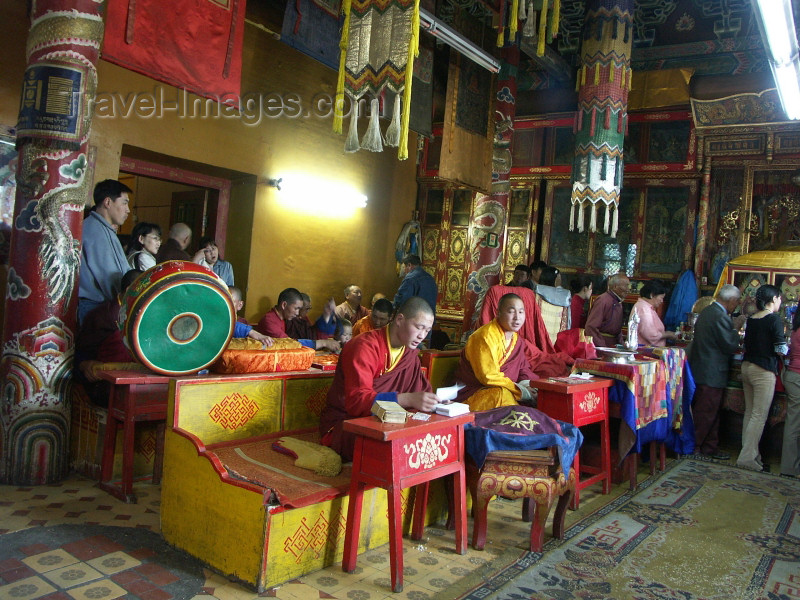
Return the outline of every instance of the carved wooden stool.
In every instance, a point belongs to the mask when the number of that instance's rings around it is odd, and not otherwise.
[[[540,450],[518,451],[494,451],[487,454],[483,467],[479,470],[473,461],[467,460],[467,480],[473,503],[474,523],[472,547],[481,551],[486,543],[488,502],[496,494],[510,499],[525,498],[523,509],[523,521],[531,520],[530,551],[541,552],[544,541],[544,528],[553,502],[558,498],[553,525],[553,536],[563,540],[566,510],[575,492],[576,484],[575,469],[571,469],[568,478],[564,476],[555,453],[555,448]]]

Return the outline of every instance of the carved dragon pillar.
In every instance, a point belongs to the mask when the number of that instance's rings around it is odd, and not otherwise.
[[[61,480],[68,470],[71,372],[73,363],[77,297],[76,286],[79,271],[83,210],[91,185],[88,169],[88,144],[91,110],[97,83],[96,66],[104,29],[102,0],[38,0],[31,4],[31,23],[27,44],[28,62],[24,78],[17,133],[18,169],[0,368],[3,388],[0,403],[0,482],[20,485],[43,484]]]
[[[475,202],[469,236],[471,252],[467,285],[464,301],[464,330],[474,330],[488,288],[499,283],[499,275],[502,269],[502,258],[510,187],[511,147],[517,90],[516,73],[519,62],[520,51],[518,45],[509,45],[503,49],[503,67],[498,77],[495,98],[495,113],[496,117],[492,169],[492,196],[479,195]]]
[[[705,158],[701,188],[698,215],[698,225],[695,249],[694,267],[695,275],[699,284],[705,274],[706,266],[707,248],[708,222],[711,191],[711,156]]]

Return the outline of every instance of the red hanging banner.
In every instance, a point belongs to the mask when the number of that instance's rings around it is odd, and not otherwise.
[[[110,62],[196,94],[238,106],[241,80],[242,50],[245,16],[245,0],[172,0],[167,9],[161,0],[108,0],[104,41],[101,57]]]

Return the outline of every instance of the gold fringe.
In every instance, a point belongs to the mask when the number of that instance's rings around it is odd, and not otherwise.
[[[420,14],[419,4],[419,0],[415,0],[412,16],[411,28],[411,32],[405,76],[405,82],[402,101],[402,113],[400,135],[400,139],[398,149],[398,160],[404,160],[408,158],[408,142],[412,87],[414,59],[418,56]],[[347,2],[350,0],[342,0]]]
[[[545,41],[548,6],[549,0],[543,0],[542,4],[542,8],[539,16],[540,20],[539,25],[537,52],[537,56],[543,56],[545,52]]]
[[[634,69],[630,68],[628,74],[629,75],[628,80],[628,90],[629,92],[632,88],[632,80],[633,70]]]
[[[581,74],[580,82],[581,86],[585,85],[586,81],[586,75],[588,67],[585,63],[582,67]]]
[[[599,63],[595,63],[594,74],[594,84],[595,86],[599,85],[600,75],[600,63],[598,62]]]
[[[511,12],[509,22],[509,40],[511,44],[514,44],[518,28],[519,10],[519,0],[512,0],[511,7]]]
[[[340,48],[340,57],[334,108],[333,129],[334,133],[342,134],[342,130],[344,111],[344,94],[345,68],[347,52],[349,44],[349,33],[351,0],[342,0],[342,11],[345,16],[344,22],[342,28],[342,34],[339,46]]]
[[[609,77],[608,79],[609,83],[613,83],[615,78],[615,65],[613,61],[611,61],[609,65]]]

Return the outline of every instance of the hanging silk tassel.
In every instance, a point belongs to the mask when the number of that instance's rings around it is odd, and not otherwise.
[[[592,203],[591,209],[590,226],[590,231],[594,233],[597,229],[597,203]]]
[[[626,22],[625,27],[623,42],[627,44],[629,40],[629,23]]]
[[[383,148],[379,120],[379,102],[377,98],[372,98],[370,105],[370,118],[368,128],[361,141],[361,148],[374,152],[382,152]]]
[[[510,17],[509,20],[509,43],[514,44],[516,39],[517,29],[518,31],[519,9],[519,4],[520,0],[512,0]]]
[[[618,30],[619,22],[617,18],[613,18],[612,39],[616,40],[618,36]]]
[[[609,128],[610,130],[610,118],[612,113],[612,109],[611,106],[608,106],[605,111],[604,116],[604,129],[608,130]]]
[[[576,207],[574,203],[571,205],[570,216],[570,221],[569,230],[574,232],[575,226]]]
[[[601,162],[600,179],[601,181],[605,181],[607,177],[608,155],[603,153]]]
[[[551,38],[557,37],[559,29],[560,13],[560,4],[561,0],[553,0],[553,11],[551,21]]]
[[[548,6],[549,0],[543,0],[542,7],[539,17],[539,29],[538,34],[537,55],[541,57],[544,55],[545,49],[545,41],[547,20]]]
[[[579,205],[578,218],[578,231],[582,233],[584,230],[584,219],[585,201],[581,201]]]
[[[610,218],[610,211],[611,209],[609,204],[606,204],[605,207],[604,229],[604,233],[607,235],[609,234]]]
[[[358,129],[357,125],[359,109],[359,105],[357,101],[353,101],[349,128],[344,147],[344,151],[347,153],[353,153],[359,151],[360,147],[358,139]]]
[[[505,39],[505,25],[507,6],[507,0],[501,0],[499,14],[499,19],[498,34],[496,42],[497,47],[503,47]]]
[[[397,147],[400,141],[401,102],[399,94],[394,96],[392,120],[387,128],[385,136],[385,142],[386,146]]]
[[[600,62],[596,63],[595,64],[594,81],[594,85],[599,85],[600,77]]]
[[[629,71],[628,86],[628,90],[629,92],[632,88],[632,79],[633,71],[632,67]]]
[[[611,234],[611,237],[616,237],[616,236],[618,229],[618,217],[619,209],[617,205],[615,204],[614,208],[615,208],[613,216],[613,222]]]
[[[622,115],[622,111],[619,111],[617,115],[617,133],[622,133],[623,129],[623,125],[625,117]]]
[[[614,179],[615,185],[619,185],[618,180],[619,182],[619,178],[620,166],[623,161],[623,157],[621,156],[615,160],[615,168]]]
[[[409,42],[409,46],[402,101],[400,136],[398,148],[398,160],[404,160],[408,158],[408,141],[411,99],[413,76],[413,66],[415,57],[419,55],[419,35],[420,13],[419,4],[417,1],[413,13],[411,27],[411,38]]]
[[[596,108],[592,108],[591,110],[590,129],[590,136],[594,136],[595,134],[596,122]]]
[[[534,9],[533,4],[533,0],[529,0],[527,11],[527,15],[528,15],[523,28],[523,37],[532,37],[536,35],[537,27],[537,13]]]
[[[333,130],[336,133],[341,134],[343,125],[345,96],[344,91],[345,69],[346,56],[349,43],[350,12],[351,4],[350,0],[342,0],[342,12],[345,16],[342,28],[342,34],[339,46],[340,50],[340,58],[334,107]]]
[[[519,20],[526,21],[528,17],[528,4],[527,0],[523,0],[519,7]]]
[[[609,75],[608,79],[609,83],[613,83],[615,78],[615,64],[612,60],[609,65]]]

